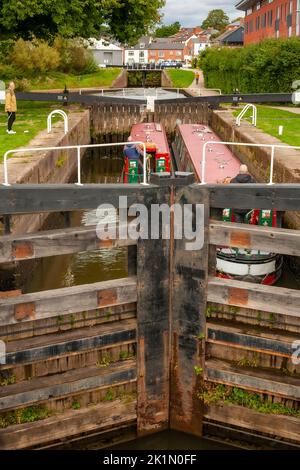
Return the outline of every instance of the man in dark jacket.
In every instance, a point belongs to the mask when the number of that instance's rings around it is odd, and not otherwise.
[[[255,181],[249,173],[248,168],[246,165],[242,164],[240,167],[238,175],[232,179],[231,179],[230,183],[239,183],[244,184],[255,183]],[[249,209],[236,209],[234,210],[235,222],[240,223],[244,223],[245,215],[251,210]]]
[[[130,160],[138,160],[142,155],[143,157],[143,151],[139,148],[138,148],[136,144],[132,144],[132,138],[130,135],[128,139],[128,144],[125,145],[123,152],[125,157],[126,157]]]

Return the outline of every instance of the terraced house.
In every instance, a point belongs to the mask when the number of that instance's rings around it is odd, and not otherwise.
[[[237,9],[245,12],[245,21],[244,44],[255,43],[267,38],[284,38],[300,36],[300,0],[241,0],[236,6]]]

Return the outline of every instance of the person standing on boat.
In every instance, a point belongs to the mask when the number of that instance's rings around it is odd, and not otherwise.
[[[124,151],[123,149],[124,156],[128,158],[130,160],[138,160],[143,153],[140,149],[136,144],[131,143],[133,139],[132,138],[130,135],[128,138],[128,142],[124,147]]]
[[[8,126],[7,131],[8,134],[13,134],[17,133],[13,130],[12,131],[12,126],[16,118],[17,105],[15,93],[15,82],[11,81],[6,91],[5,100],[5,110],[7,113],[8,117],[7,126]]]
[[[230,183],[247,184],[251,183],[255,183],[255,181],[249,173],[248,168],[246,165],[242,164],[240,167],[239,172],[233,179],[231,179]],[[244,223],[245,215],[251,210],[249,209],[235,209],[234,212],[235,222],[238,223]]]
[[[140,158],[141,157],[143,156],[143,150],[135,144],[131,143],[129,143],[133,140],[131,136],[128,137],[128,142],[124,147],[123,153],[125,158],[128,158],[128,160],[133,160],[138,161],[139,169],[141,170],[143,169],[143,165]]]

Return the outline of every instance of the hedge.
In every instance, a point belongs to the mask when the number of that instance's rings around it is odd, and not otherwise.
[[[199,66],[204,71],[205,86],[208,88],[220,88],[223,93],[230,93],[237,88],[243,93],[262,93],[291,92],[293,82],[300,79],[300,38],[291,38],[286,40],[272,39],[266,40],[258,44],[250,45],[241,48],[215,47],[207,49],[199,55]]]

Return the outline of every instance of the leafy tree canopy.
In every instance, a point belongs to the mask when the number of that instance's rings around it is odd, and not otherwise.
[[[229,18],[225,12],[221,9],[215,9],[210,11],[207,17],[203,22],[201,26],[204,29],[213,28],[219,31],[220,31],[224,30],[229,23]]]
[[[160,19],[159,9],[164,6],[166,0],[45,0],[0,0],[0,34],[2,38],[19,38],[30,39],[34,37],[50,40],[58,35],[68,38],[79,36],[86,38],[100,35],[102,26],[108,26],[111,34],[120,41],[126,43],[133,43],[157,23]]]
[[[161,38],[165,37],[169,37],[175,34],[180,31],[181,27],[181,25],[179,21],[177,21],[169,25],[163,25],[156,29],[155,34],[156,37]]]

